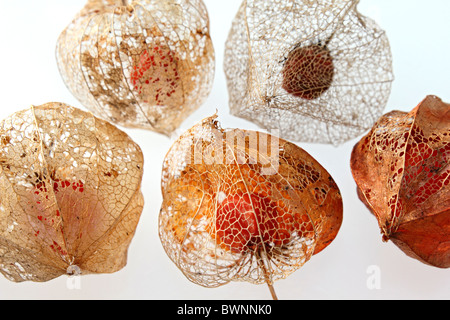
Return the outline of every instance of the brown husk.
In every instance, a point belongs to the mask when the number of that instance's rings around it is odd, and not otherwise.
[[[443,268],[450,267],[450,146],[450,105],[442,102],[437,96],[428,96],[415,108],[410,113],[393,111],[381,117],[370,132],[354,147],[351,158],[351,171],[358,187],[359,197],[376,217],[385,241],[391,240],[408,255],[433,266]]]

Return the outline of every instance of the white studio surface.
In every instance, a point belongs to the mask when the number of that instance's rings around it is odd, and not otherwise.
[[[358,199],[349,164],[351,151],[358,138],[339,146],[296,143],[321,163],[337,182],[344,200],[344,220],[338,236],[331,245],[286,279],[273,284],[278,296],[281,300],[331,299],[450,299],[450,275],[448,270],[430,267],[408,257],[392,243],[383,243],[376,220]],[[121,129],[125,131],[141,146],[145,158],[144,177],[142,187],[145,200],[144,210],[134,238],[130,246],[127,266],[116,274],[90,275],[76,279],[63,276],[45,283],[13,283],[0,275],[0,299],[206,299],[271,299],[267,286],[234,282],[216,289],[207,289],[189,282],[165,254],[158,237],[157,224],[161,202],[160,179],[162,162],[175,137],[171,139],[150,131]],[[1,43],[0,60],[1,80],[0,91],[1,101],[0,118],[4,118],[14,112],[51,101],[63,102],[85,110],[66,88],[58,72],[55,57],[55,48],[57,37],[84,4],[86,0],[42,0],[4,1],[0,1],[0,29]],[[449,0],[395,0],[361,0],[358,8],[361,13],[374,19],[388,34],[393,54],[395,79],[385,112],[392,110],[410,111],[429,94],[438,95],[444,102],[450,102],[450,20],[448,16],[450,5]],[[211,32],[216,54],[216,70],[214,87],[206,103],[184,122],[178,133],[182,132],[217,110],[222,127],[235,127],[258,130],[257,126],[229,114],[227,89],[222,65],[225,40],[241,0],[204,0],[209,12]],[[379,276],[379,282],[371,282],[373,275]]]

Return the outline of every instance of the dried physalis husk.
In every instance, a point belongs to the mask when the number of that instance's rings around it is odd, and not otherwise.
[[[356,8],[358,0],[289,1],[285,0],[244,0],[234,20],[226,43],[224,65],[228,85],[230,110],[232,114],[250,121],[266,129],[279,129],[282,137],[295,141],[318,143],[327,143],[338,145],[367,131],[381,115],[389,96],[393,78],[391,53],[387,36],[374,21],[361,15]]]
[[[209,33],[209,16],[202,0],[141,0],[137,1],[103,0],[89,0],[84,8],[60,35],[56,49],[58,66],[63,79],[69,89],[82,104],[96,115],[121,126],[147,129],[168,135],[178,128],[182,121],[200,106],[208,96],[212,87],[215,63],[213,46]]]
[[[127,251],[136,229],[143,206],[143,198],[140,188],[143,171],[143,155],[138,145],[131,140],[129,136],[112,125],[85,112],[61,103],[49,103],[16,113],[0,122],[0,272],[8,279],[14,281],[47,281],[64,274],[113,273],[124,267],[127,259]]]
[[[313,255],[321,251],[333,241],[341,225],[343,204],[338,187],[327,171],[314,159],[298,146],[272,135],[260,132],[235,129],[221,129],[214,116],[204,120],[187,131],[173,144],[164,161],[162,176],[162,186],[163,202],[159,218],[159,232],[161,241],[168,255],[190,281],[206,287],[216,287],[232,281],[246,281],[257,284],[267,283],[274,297],[273,282],[286,277],[299,268]]]
[[[408,255],[432,266],[443,268],[450,268],[450,106],[434,96],[429,96],[410,112],[393,111],[381,117],[370,132],[354,147],[351,159],[351,169],[358,188],[359,197],[376,217],[385,241],[391,240]]]

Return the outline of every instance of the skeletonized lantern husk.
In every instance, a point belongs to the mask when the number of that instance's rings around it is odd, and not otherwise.
[[[49,103],[16,113],[0,122],[0,272],[11,281],[47,281],[66,273],[111,273],[119,270],[126,265],[128,247],[132,239],[143,208],[143,198],[140,188],[143,171],[143,156],[139,146],[124,133],[109,123],[85,112],[61,103]]]
[[[305,0],[244,0],[234,20],[226,43],[224,65],[228,85],[230,110],[232,114],[249,120],[266,129],[279,129],[282,137],[290,140],[315,143],[328,143],[338,145],[367,131],[380,116],[387,102],[393,78],[390,46],[385,32],[371,19],[363,16],[356,9],[358,1],[340,0],[309,1]]]
[[[213,46],[209,33],[209,20],[206,8],[202,0],[142,0],[134,1],[106,0],[89,0],[83,9],[60,35],[56,50],[58,66],[63,79],[69,89],[82,104],[96,115],[121,126],[147,129],[168,135],[174,131],[182,122],[205,101],[212,87],[215,63]]]
[[[427,264],[442,268],[450,268],[450,106],[435,96],[428,96],[415,108],[410,112],[392,111],[381,117],[370,132],[355,145],[351,158],[351,169],[358,188],[358,195],[362,201],[376,217],[385,241],[391,240],[406,254]]]
[[[301,148],[276,136],[260,132],[235,129],[221,129],[214,116],[202,121],[183,134],[172,146],[165,158],[162,175],[162,186],[163,202],[159,218],[160,239],[168,255],[190,281],[206,287],[216,287],[232,281],[246,281],[257,284],[267,283],[271,289],[274,281],[284,278],[299,268],[314,255],[326,248],[336,237],[342,221],[342,199],[338,188],[333,179],[322,166]]]

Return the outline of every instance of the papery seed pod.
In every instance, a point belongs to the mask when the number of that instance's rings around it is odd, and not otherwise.
[[[338,145],[367,131],[381,115],[389,96],[393,78],[391,53],[387,36],[374,21],[361,15],[356,9],[358,0],[318,1],[296,0],[244,0],[234,20],[226,43],[224,65],[230,99],[229,104],[233,115],[249,120],[266,129],[279,129],[282,137],[295,141],[318,143],[327,143]]]
[[[162,176],[162,186],[163,202],[159,218],[159,232],[161,241],[168,255],[190,281],[206,287],[216,287],[232,281],[246,281],[257,284],[267,283],[274,297],[273,282],[286,277],[299,268],[313,255],[321,251],[335,239],[342,221],[342,199],[337,185],[327,171],[314,159],[302,149],[289,142],[266,133],[236,129],[221,129],[213,116],[192,127],[173,144],[164,161]]]
[[[392,240],[400,249],[410,256],[435,267],[446,268],[450,267],[450,123],[450,106],[434,96],[428,96],[414,109],[409,113],[397,111],[390,112],[381,117],[370,132],[355,145],[351,158],[351,169],[358,188],[359,197],[376,217],[383,235],[383,241]]]
[[[122,126],[148,129],[168,135],[174,131],[182,122],[187,117],[203,103],[211,90],[214,74],[214,51],[209,32],[209,20],[206,8],[202,0],[141,0],[132,2],[116,0],[89,0],[84,8],[60,35],[56,50],[59,69],[63,79],[69,89],[82,104],[96,115]]]
[[[127,251],[136,229],[143,207],[143,198],[140,188],[143,171],[143,155],[138,145],[126,134],[112,125],[85,112],[61,103],[50,103],[17,112],[0,123],[0,272],[10,280],[18,282],[29,280],[38,282],[50,280],[64,274],[113,273],[124,267],[127,260]]]

